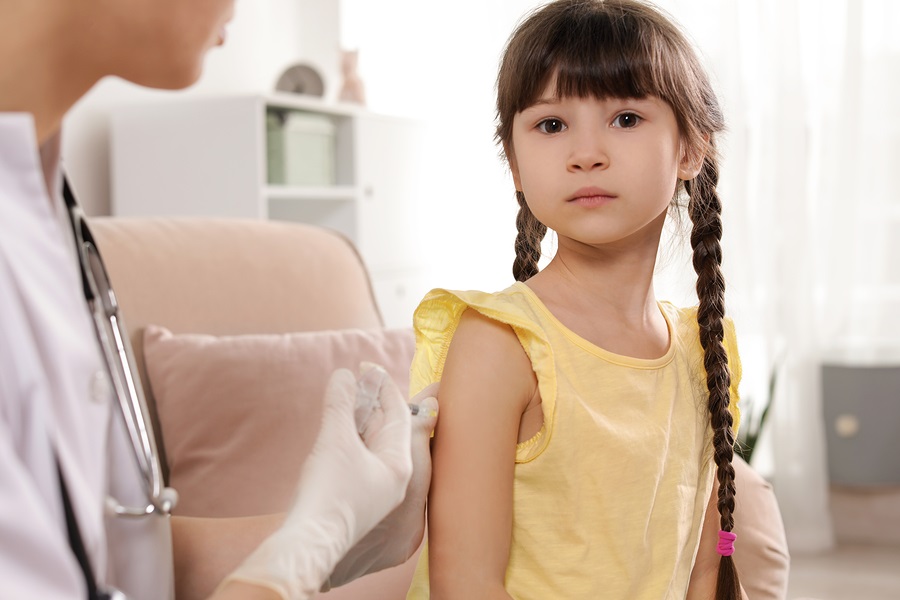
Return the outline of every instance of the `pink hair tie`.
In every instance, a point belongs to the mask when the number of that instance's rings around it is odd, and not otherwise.
[[[735,533],[721,530],[719,532],[719,540],[717,546],[717,551],[721,556],[726,557],[731,556],[734,552],[734,542],[737,537]]]

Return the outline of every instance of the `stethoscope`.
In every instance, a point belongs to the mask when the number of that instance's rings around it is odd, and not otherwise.
[[[134,360],[128,333],[121,318],[117,299],[111,286],[105,266],[86,221],[85,215],[75,199],[67,180],[63,179],[63,194],[73,231],[80,268],[85,299],[90,310],[95,330],[134,453],[148,499],[145,506],[130,507],[107,495],[107,509],[111,514],[124,517],[141,517],[154,514],[169,515],[177,502],[177,492],[172,488],[164,486],[161,467],[146,403],[143,392],[133,369]]]

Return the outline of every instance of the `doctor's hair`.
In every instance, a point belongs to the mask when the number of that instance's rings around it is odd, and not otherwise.
[[[733,462],[733,419],[729,410],[731,375],[724,346],[724,279],[721,269],[721,203],[716,189],[719,174],[715,135],[725,130],[722,112],[705,70],[687,38],[672,21],[651,5],[635,0],[557,0],[538,9],[522,21],[510,37],[501,60],[497,83],[497,125],[495,137],[507,157],[513,156],[512,127],[515,115],[535,103],[555,76],[556,95],[560,98],[572,97],[601,99],[659,97],[673,109],[685,151],[702,163],[699,174],[691,181],[679,181],[673,199],[673,206],[679,196],[686,193],[692,228],[690,237],[697,280],[699,333],[702,344],[718,486],[717,501],[721,531],[732,532],[734,525],[735,490]],[[541,241],[548,230],[532,213],[522,192],[515,192],[519,206],[513,273],[516,281],[525,281],[537,273]],[[715,600],[735,600],[740,598],[740,586],[732,556],[721,557]]]

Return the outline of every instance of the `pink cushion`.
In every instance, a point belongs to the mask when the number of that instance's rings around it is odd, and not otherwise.
[[[194,516],[240,516],[284,511],[292,497],[300,467],[319,430],[322,411],[322,398],[328,377],[336,368],[345,367],[357,372],[360,360],[383,364],[405,395],[408,388],[409,367],[415,347],[411,329],[328,331],[262,335],[218,336],[195,334],[174,334],[162,327],[150,325],[144,333],[144,349],[147,374],[155,399],[170,471],[170,482],[181,495],[175,514]]]

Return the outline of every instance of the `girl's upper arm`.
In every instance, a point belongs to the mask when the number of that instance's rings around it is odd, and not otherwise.
[[[450,346],[441,381],[440,397],[441,414],[436,428],[433,449],[433,472],[428,511],[429,567],[432,598],[506,597],[504,582],[510,546],[514,465],[520,417],[537,390],[537,383],[528,358],[511,328],[481,315],[473,310],[467,310],[462,317]]]

